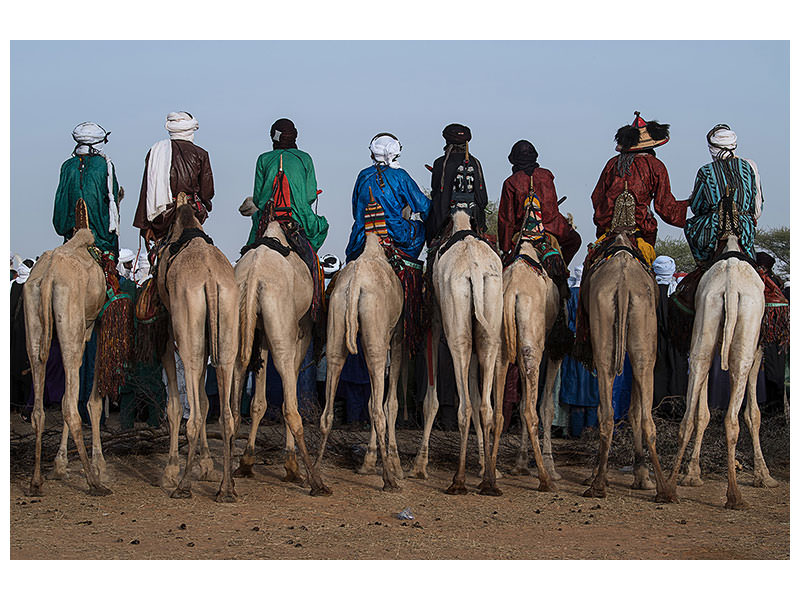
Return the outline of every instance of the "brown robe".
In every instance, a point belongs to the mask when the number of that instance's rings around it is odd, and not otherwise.
[[[174,198],[181,192],[190,195],[194,201],[199,201],[205,209],[198,217],[202,223],[212,209],[211,199],[214,195],[213,177],[208,152],[202,148],[187,140],[172,140],[172,158],[170,170],[170,188]],[[149,228],[157,240],[167,233],[174,219],[175,211],[174,201],[166,210],[151,222],[147,218],[147,172],[150,153],[147,153],[139,201],[133,225],[141,230],[142,236]]]

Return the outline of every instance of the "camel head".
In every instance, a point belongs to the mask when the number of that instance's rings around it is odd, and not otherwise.
[[[188,204],[182,204],[177,206],[175,213],[175,219],[172,230],[172,234],[170,238],[172,241],[177,240],[185,229],[195,228],[203,230],[202,226],[196,217],[194,208]]]

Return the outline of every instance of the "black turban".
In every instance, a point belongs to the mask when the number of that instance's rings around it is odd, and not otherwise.
[[[471,140],[471,132],[468,127],[460,124],[450,124],[444,128],[442,134],[445,140],[449,144],[463,144]]]
[[[297,130],[294,124],[291,120],[284,118],[280,118],[270,127],[270,138],[273,140],[273,149],[296,149]]]
[[[540,167],[537,161],[538,157],[538,153],[532,143],[526,140],[520,140],[514,144],[508,157],[509,162],[512,164],[512,173],[516,173],[517,171],[524,170],[527,175],[531,176],[535,168]]]

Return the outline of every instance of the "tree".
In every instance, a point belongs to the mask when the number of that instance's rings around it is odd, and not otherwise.
[[[657,256],[663,255],[671,257],[675,260],[677,271],[690,272],[694,270],[695,266],[695,262],[688,244],[684,238],[677,238],[667,237],[657,239],[656,243],[654,248]]]
[[[773,269],[775,273],[784,278],[789,277],[790,245],[790,236],[789,227],[783,226],[767,229],[757,229],[756,231],[754,243],[757,249],[768,252],[776,258],[776,263]]]

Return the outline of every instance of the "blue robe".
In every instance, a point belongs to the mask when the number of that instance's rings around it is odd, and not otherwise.
[[[423,222],[405,220],[402,216],[402,210],[407,204],[414,213],[419,213],[424,221],[430,211],[430,199],[424,194],[406,171],[401,168],[396,169],[385,167],[380,167],[384,185],[382,189],[377,174],[377,167],[373,165],[360,172],[355,184],[352,201],[354,221],[345,257],[348,262],[355,259],[363,250],[365,243],[365,232],[364,219],[365,209],[370,200],[369,193],[370,187],[376,201],[381,205],[385,213],[387,230],[396,247],[415,259],[419,256],[425,240],[425,230]]]
[[[694,188],[690,201],[694,216],[686,220],[685,235],[695,260],[699,263],[711,259],[718,243],[720,231],[718,208],[728,185],[733,193],[739,215],[741,231],[739,241],[745,253],[755,260],[754,246],[756,197],[760,192],[755,171],[748,161],[737,157],[726,160],[714,161],[700,168],[697,174]]]

